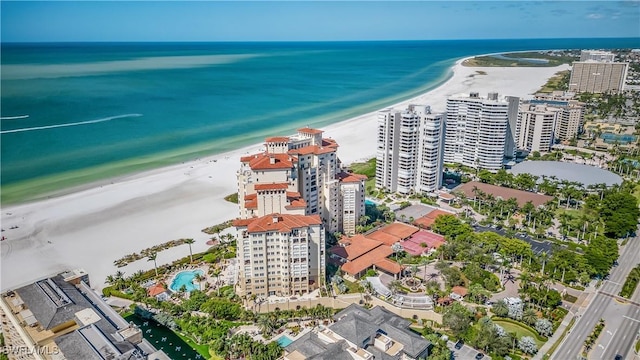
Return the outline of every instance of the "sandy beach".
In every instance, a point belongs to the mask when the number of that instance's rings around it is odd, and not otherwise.
[[[223,197],[237,191],[236,176],[240,156],[258,151],[263,144],[257,144],[242,149],[122,178],[73,193],[37,202],[2,208],[1,224],[6,240],[1,242],[1,261],[0,290],[5,291],[69,268],[82,268],[88,270],[93,288],[102,289],[106,276],[120,270],[129,275],[140,269],[151,269],[154,264],[143,259],[122,268],[114,267],[113,262],[125,255],[171,240],[181,238],[193,238],[196,242],[192,245],[194,253],[206,250],[209,237],[200,230],[233,218],[238,214],[237,205],[225,201]],[[443,85],[432,91],[396,105],[402,107],[409,103],[430,105],[433,111],[445,111],[447,96],[474,91],[484,96],[490,91],[527,98],[557,72],[568,69],[568,65],[551,68],[480,68],[462,67],[460,59],[453,68],[454,75]],[[345,165],[375,156],[377,123],[374,112],[325,127],[325,136],[336,139],[340,146],[338,155]],[[157,253],[158,266],[189,254],[189,246],[184,245]]]

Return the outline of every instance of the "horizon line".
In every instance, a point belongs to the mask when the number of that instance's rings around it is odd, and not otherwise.
[[[522,38],[469,38],[465,39],[461,38],[457,39],[377,39],[355,40],[65,40],[43,41],[0,41],[0,45],[13,44],[70,44],[93,43],[188,43],[334,43],[339,42],[343,43],[356,42],[417,42],[440,41],[494,41],[498,40],[502,41],[531,40],[570,40],[593,39],[640,39],[640,36],[621,37],[574,37]]]

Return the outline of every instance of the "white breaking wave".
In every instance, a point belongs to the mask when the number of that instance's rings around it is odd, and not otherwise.
[[[20,116],[2,117],[0,117],[0,120],[11,120],[20,119],[24,119],[29,117],[29,115],[22,115]]]
[[[78,122],[60,124],[34,127],[23,128],[1,131],[0,130],[0,134],[14,133],[21,132],[41,130],[48,129],[64,127],[77,126],[97,123],[109,121],[117,119],[132,117],[139,117],[143,114],[126,114],[114,116],[93,120]]]

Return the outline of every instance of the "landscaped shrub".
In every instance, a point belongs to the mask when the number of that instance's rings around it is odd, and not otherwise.
[[[522,351],[527,354],[534,354],[538,351],[536,342],[535,341],[532,337],[526,336],[524,336],[518,340],[518,348]]]
[[[545,319],[538,319],[536,322],[535,327],[536,331],[540,334],[544,336],[550,336],[553,332],[553,325],[549,320]]]

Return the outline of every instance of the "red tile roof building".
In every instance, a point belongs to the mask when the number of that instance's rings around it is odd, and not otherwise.
[[[325,234],[321,219],[316,215],[269,214],[261,217],[246,219],[237,219],[232,222],[238,231],[237,254],[240,264],[239,283],[239,295],[254,295],[265,297],[272,295],[282,296],[308,293],[318,288],[324,282],[326,265],[324,253],[325,243]]]
[[[423,229],[430,229],[433,224],[434,223],[436,218],[441,215],[454,215],[452,213],[438,209],[436,209],[421,217],[415,220],[414,220],[413,224]]]
[[[311,291],[322,284],[325,269],[324,238],[325,231],[353,234],[360,218],[364,213],[364,185],[365,177],[344,172],[337,157],[338,144],[332,139],[322,138],[323,131],[309,128],[301,128],[296,135],[265,138],[265,152],[242,157],[240,169],[237,174],[240,217],[233,223],[240,235],[237,251],[241,262],[240,273],[241,294],[265,296],[302,294]],[[355,245],[351,250],[359,251]]]
[[[420,230],[404,241],[400,242],[404,250],[405,251],[414,256],[426,254],[435,250],[445,243],[445,239],[444,236],[428,231],[424,230]]]
[[[502,198],[504,201],[514,197],[517,201],[520,208],[530,201],[531,201],[533,205],[537,207],[545,204],[553,199],[553,197],[532,192],[525,191],[504,187],[478,182],[473,181],[460,185],[453,190],[454,194],[459,193],[463,193],[467,199],[472,199],[476,198],[476,192],[481,192],[485,194],[489,194],[497,198]]]

